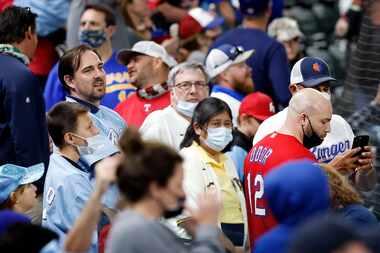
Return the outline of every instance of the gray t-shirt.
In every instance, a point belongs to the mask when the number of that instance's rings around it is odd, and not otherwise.
[[[172,252],[179,253],[191,252],[204,253],[217,253],[225,252],[218,238],[219,233],[219,229],[215,227],[203,225],[199,225],[197,229],[197,238],[192,242],[190,246],[185,245],[182,240],[175,235],[171,230],[157,220],[150,220],[146,219],[140,214],[132,210],[126,210],[119,214],[119,215],[113,224],[107,243],[106,253],[122,253],[126,252],[131,253],[144,253],[148,252],[163,253],[168,253]]]

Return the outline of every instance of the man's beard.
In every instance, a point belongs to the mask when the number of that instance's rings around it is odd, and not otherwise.
[[[235,90],[245,95],[252,93],[254,91],[254,87],[252,79],[250,81],[247,77],[244,82],[235,81]]]

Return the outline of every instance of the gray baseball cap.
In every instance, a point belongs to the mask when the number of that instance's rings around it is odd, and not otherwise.
[[[164,47],[152,41],[140,41],[136,43],[135,43],[131,49],[123,49],[118,52],[117,57],[118,61],[123,65],[127,65],[131,58],[139,54],[147,55],[153,57],[160,58],[169,68],[172,67],[177,64],[177,63],[173,57],[168,54]]]

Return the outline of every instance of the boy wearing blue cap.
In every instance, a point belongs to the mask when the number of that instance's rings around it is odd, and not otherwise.
[[[13,164],[5,164],[0,166],[0,210],[4,209],[8,209],[16,212],[25,214],[29,211],[35,206],[37,202],[36,193],[37,188],[32,183],[40,179],[44,172],[44,166],[42,162],[33,166],[27,167],[18,166]]]

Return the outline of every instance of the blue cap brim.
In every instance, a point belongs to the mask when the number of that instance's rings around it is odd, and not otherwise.
[[[26,173],[23,177],[20,182],[20,186],[21,185],[32,183],[38,180],[43,176],[44,172],[44,165],[43,163],[39,163],[39,164],[34,165],[26,168]]]
[[[307,80],[302,82],[302,86],[303,85],[307,87],[313,87],[325,82],[331,81],[335,81],[337,80],[331,77],[327,76],[328,77],[322,77],[315,79]]]
[[[224,23],[224,18],[222,17],[218,17],[216,18],[204,28],[206,29],[204,30],[213,29],[220,26]]]

